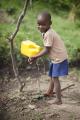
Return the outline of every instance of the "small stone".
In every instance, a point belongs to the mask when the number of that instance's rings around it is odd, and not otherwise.
[[[26,69],[27,70],[32,70],[32,67],[31,66],[27,66]]]
[[[26,97],[22,96],[24,97],[21,97],[22,102],[23,101],[26,100]]]
[[[37,107],[34,105],[29,104],[28,107],[33,110],[34,109]]]

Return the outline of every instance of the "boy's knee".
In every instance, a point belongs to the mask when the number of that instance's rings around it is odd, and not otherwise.
[[[54,77],[52,78],[54,82],[59,80],[59,78],[58,77]]]
[[[59,78],[57,77],[53,77],[54,80],[55,78],[55,80]]]

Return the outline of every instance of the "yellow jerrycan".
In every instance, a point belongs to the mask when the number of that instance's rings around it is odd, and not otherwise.
[[[42,49],[40,46],[33,42],[29,40],[24,40],[26,41],[22,41],[21,44],[21,54],[23,54],[23,55],[28,57],[32,57],[38,54]]]

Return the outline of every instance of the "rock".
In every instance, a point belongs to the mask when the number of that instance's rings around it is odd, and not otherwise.
[[[27,66],[26,69],[27,70],[32,70],[32,67],[31,66]]]
[[[29,104],[28,107],[32,110],[36,108],[36,106],[34,105]]]

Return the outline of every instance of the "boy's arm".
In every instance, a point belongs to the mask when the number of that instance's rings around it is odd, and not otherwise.
[[[50,48],[51,47],[44,47],[44,48],[39,54],[35,56],[33,56],[37,58],[43,56],[49,52]]]
[[[51,47],[44,47],[44,49],[37,55],[33,57],[29,58],[28,62],[32,63],[33,61],[42,56],[46,55],[49,51]]]

